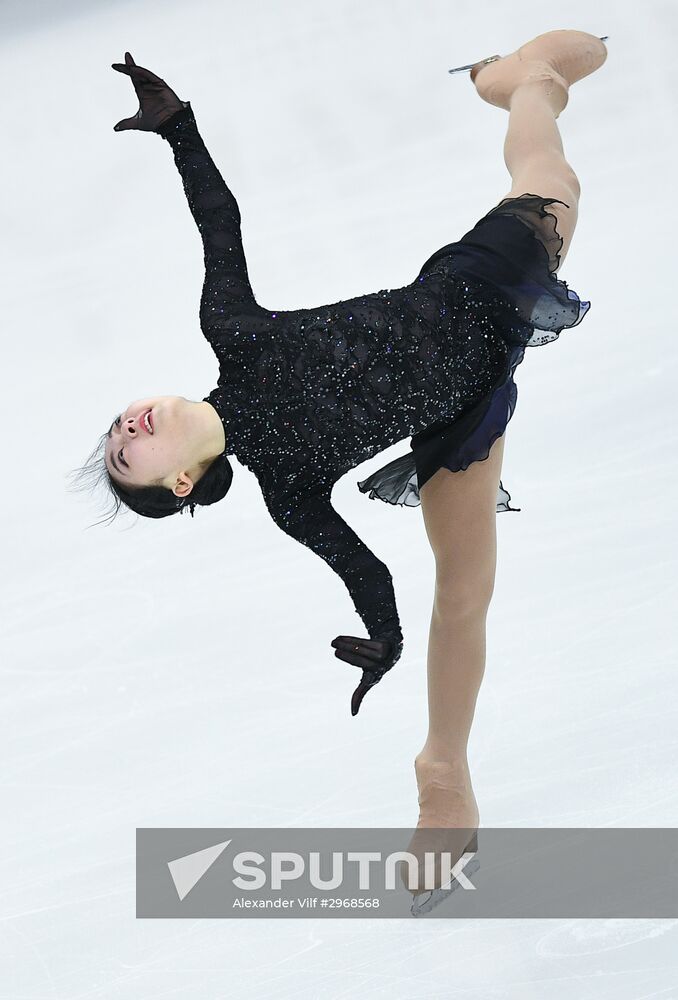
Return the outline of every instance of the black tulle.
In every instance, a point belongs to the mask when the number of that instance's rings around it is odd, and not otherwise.
[[[546,204],[565,203],[526,193],[517,198],[504,199],[457,242],[442,247],[427,260],[419,273],[426,274],[436,271],[447,275],[451,281],[470,280],[476,300],[479,296],[491,307],[497,328],[509,347],[505,368],[490,391],[451,423],[440,420],[410,438],[410,451],[358,482],[359,489],[373,498],[404,506],[420,505],[420,488],[442,466],[454,472],[487,458],[492,444],[503,434],[516,408],[517,390],[513,375],[523,359],[525,346],[539,346],[557,339],[561,331],[579,324],[590,307],[557,276],[563,240],[558,234],[556,217],[545,209]],[[500,481],[496,505],[496,511],[521,510],[510,506],[510,495]]]

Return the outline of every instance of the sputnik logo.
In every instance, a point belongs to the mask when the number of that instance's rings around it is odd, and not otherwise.
[[[185,898],[219,857],[232,841],[228,840],[196,852],[181,857],[167,863],[173,881],[180,901]]]

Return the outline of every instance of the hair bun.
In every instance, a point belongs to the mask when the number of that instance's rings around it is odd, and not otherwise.
[[[187,499],[185,506],[189,507],[192,517],[195,506],[205,506],[213,504],[221,500],[227,493],[231,486],[233,478],[233,469],[225,452],[216,459],[212,463],[196,484]]]

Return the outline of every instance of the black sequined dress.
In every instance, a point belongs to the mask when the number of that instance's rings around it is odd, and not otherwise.
[[[330,499],[333,486],[346,472],[410,435],[410,451],[357,484],[370,497],[408,506],[419,504],[419,488],[442,466],[455,471],[487,457],[492,442],[503,433],[515,407],[516,391],[513,375],[526,347],[552,341],[565,328],[579,324],[589,306],[554,275],[562,242],[556,231],[556,219],[544,207],[556,200],[529,194],[500,202],[459,241],[436,250],[410,284],[325,305],[287,311],[265,309],[256,302],[249,279],[241,237],[239,208],[199,134],[189,101],[156,131],[170,144],[204,248],[205,277],[200,306],[200,325],[219,362],[218,384],[204,399],[212,404],[224,424],[228,455],[233,455],[257,477],[268,510],[277,526],[322,557],[343,580],[372,639],[390,633],[399,623],[391,574],[335,510]],[[509,510],[509,495],[501,484],[496,511]]]

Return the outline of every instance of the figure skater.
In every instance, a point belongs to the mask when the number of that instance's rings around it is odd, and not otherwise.
[[[428,654],[429,731],[415,762],[422,828],[477,829],[479,816],[467,766],[467,744],[485,659],[485,621],[494,583],[496,547],[495,511],[512,509],[500,479],[505,429],[515,406],[514,372],[528,346],[546,343],[580,322],[589,307],[556,274],[568,251],[576,223],[579,182],[564,154],[556,119],[568,103],[568,87],[603,64],[607,48],[597,36],[564,29],[542,34],[505,58],[495,56],[474,65],[471,76],[480,98],[510,113],[503,157],[513,180],[509,193],[458,241],[436,250],[410,284],[316,307],[286,311],[268,309],[257,303],[250,283],[241,236],[239,207],[199,135],[192,107],[151,71],[136,65],[130,53],[113,69],[130,76],[140,109],[114,129],[156,132],[170,145],[203,246],[205,271],[199,315],[201,330],[214,350],[220,370],[216,387],[199,402],[176,396],[153,396],[134,401],[116,417],[81,471],[104,480],[115,501],[114,517],[122,504],[145,517],[163,517],[221,500],[232,486],[231,454],[256,475],[270,517],[285,532],[318,554],[343,580],[370,637],[339,635],[331,642],[336,657],[363,670],[350,704],[355,716],[365,695],[400,658],[404,642],[390,573],[330,503],[333,484],[349,470],[410,435],[410,451],[359,483],[360,490],[388,502],[421,507],[437,569]]]

